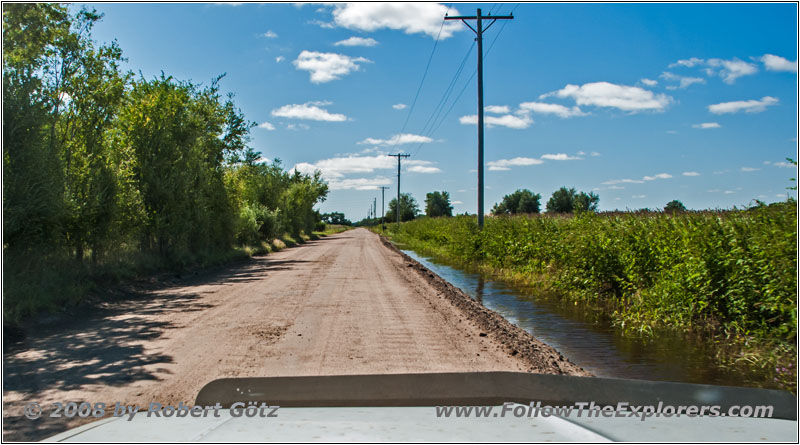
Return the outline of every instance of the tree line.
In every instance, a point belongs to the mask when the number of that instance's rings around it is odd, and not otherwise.
[[[72,13],[66,6],[55,4],[6,4],[3,8],[3,247],[5,276],[20,278],[42,267],[42,262],[63,260],[94,265],[134,254],[146,254],[171,265],[182,265],[215,252],[230,250],[234,244],[268,241],[285,232],[295,235],[310,234],[321,215],[312,208],[327,197],[328,188],[318,173],[311,175],[285,171],[278,159],[266,164],[248,144],[252,126],[234,102],[232,94],[222,95],[219,86],[224,74],[204,86],[163,74],[151,79],[122,69],[123,53],[117,43],[99,44],[91,38],[91,29],[103,16],[88,8]],[[16,279],[4,291],[13,291]]]
[[[400,209],[401,221],[410,221],[421,216],[432,217],[453,217],[453,207],[451,203],[449,193],[445,191],[435,191],[426,194],[424,213],[423,214],[415,198],[410,193],[400,194]],[[593,192],[578,191],[574,188],[561,187],[553,193],[545,205],[546,213],[561,214],[588,212],[597,212],[599,203],[599,196]],[[501,201],[493,206],[491,213],[496,216],[522,214],[537,214],[541,212],[541,194],[535,193],[527,189],[519,189],[514,192],[503,197]],[[681,201],[673,200],[666,204],[663,211],[667,213],[682,212],[688,211]],[[389,223],[397,221],[397,198],[390,200],[388,211],[385,216],[385,221]],[[380,224],[380,218],[369,218],[357,222],[356,225],[371,225]],[[337,223],[350,225],[350,222],[344,223],[337,219]],[[345,215],[335,213],[330,215],[341,215],[342,221]]]

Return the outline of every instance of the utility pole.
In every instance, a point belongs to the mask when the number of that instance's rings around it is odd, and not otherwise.
[[[381,223],[382,231],[386,232],[385,231],[385,221],[384,223],[385,208],[384,204],[385,200],[384,196],[385,194],[385,190],[389,189],[389,187],[387,186],[380,186],[377,188],[381,189],[382,195],[382,212]]]
[[[498,20],[508,20],[513,19],[513,15],[503,16],[482,15],[482,11],[478,7],[476,16],[458,16],[450,17],[445,15],[444,20],[460,20],[476,34],[477,46],[477,64],[478,126],[478,211],[477,215],[479,228],[483,229],[484,221],[484,116],[483,93],[483,53],[482,44],[483,33],[487,30]],[[476,20],[476,30],[466,20]],[[492,20],[490,24],[484,28],[483,19]]]
[[[400,208],[401,204],[400,193],[400,185],[401,163],[401,158],[405,158],[410,157],[410,154],[405,154],[400,153],[396,154],[389,154],[389,156],[397,157],[398,163],[398,169],[397,173],[398,181],[397,198],[396,209],[398,228],[400,223]]]
[[[374,198],[373,203],[373,210],[372,215],[373,213],[373,218],[374,220],[377,216],[376,209],[376,199],[378,198]]]

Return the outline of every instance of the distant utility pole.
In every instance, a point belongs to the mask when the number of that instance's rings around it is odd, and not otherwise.
[[[385,209],[384,205],[385,199],[384,197],[385,191],[391,187],[385,186],[380,186],[377,188],[381,189],[382,195],[382,212],[381,223],[382,231],[385,231],[385,223],[384,221]]]
[[[476,16],[458,16],[450,17],[446,14],[443,20],[460,20],[477,35],[477,79],[478,101],[478,211],[477,215],[479,228],[483,228],[484,222],[484,116],[483,93],[483,56],[482,43],[483,33],[487,30],[494,24],[496,20],[508,20],[513,19],[513,15],[503,16],[482,15],[481,9],[478,7]],[[477,20],[476,29],[469,24],[466,20]],[[490,24],[484,28],[482,22],[485,19],[492,20]]]
[[[400,186],[401,164],[401,158],[405,158],[410,157],[410,154],[405,154],[400,153],[396,154],[389,154],[389,156],[397,157],[398,163],[398,169],[397,176],[398,178],[397,199],[396,209],[398,228],[400,223],[400,208],[401,204],[400,195]]]
[[[376,199],[378,198],[374,198],[373,203],[373,208],[372,206],[373,212],[373,219],[377,217],[376,208]]]

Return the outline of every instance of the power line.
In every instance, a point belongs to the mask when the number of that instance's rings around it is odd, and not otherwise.
[[[477,73],[477,68],[465,83],[461,90],[452,103],[450,107],[439,122],[431,132],[431,135],[435,133],[443,123],[452,110],[458,102],[466,89],[474,78]],[[484,56],[485,59],[491,51],[495,43],[504,29],[508,22],[504,21],[502,26],[492,41]],[[511,11],[509,15],[512,15],[519,5],[518,3]]]
[[[452,93],[457,82],[472,51],[475,46],[475,42],[474,41],[465,55],[439,102],[433,111],[420,132],[420,135],[427,136],[432,132],[434,122],[436,122],[444,109],[444,106]],[[420,142],[414,154],[415,156],[419,151],[424,143],[424,142]]]
[[[433,47],[427,63],[419,86],[418,87],[416,94],[407,114],[405,121],[400,132],[401,135],[405,130],[420,93],[426,77],[434,55],[436,49],[438,45],[438,41],[440,40],[441,33],[445,24],[445,20],[443,19]],[[449,11],[450,5],[447,6],[447,11]]]
[[[444,104],[447,100],[452,92],[457,80],[461,73],[475,45],[474,41],[465,55],[447,88],[440,101],[435,108],[433,113],[431,117],[434,121],[438,116],[438,115],[434,117],[438,110],[440,114]],[[426,124],[421,131],[421,135],[425,133],[426,129],[429,129],[428,125],[431,121],[429,117],[429,120]]]
[[[446,103],[453,91],[455,85],[462,72],[466,62],[471,52],[475,45],[476,39],[467,52],[442,97],[424,126],[420,132],[420,135],[429,136],[433,133],[434,124],[440,117]],[[488,15],[492,15],[496,7],[499,11],[505,4],[494,4],[490,10]],[[420,151],[424,143],[420,141],[414,153],[414,157]],[[460,96],[475,74],[474,72],[463,88],[459,95]],[[427,134],[426,130],[430,130]],[[492,44],[493,47],[494,40]]]

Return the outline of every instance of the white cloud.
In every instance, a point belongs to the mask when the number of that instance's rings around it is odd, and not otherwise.
[[[422,173],[438,173],[442,171],[439,168],[435,167],[418,165],[416,166],[410,166],[408,169],[409,172]]]
[[[622,190],[626,188],[621,186],[615,185],[611,185],[606,189],[613,190]]]
[[[674,63],[669,65],[670,69],[678,66],[691,67],[702,64],[704,61],[703,59],[692,57],[693,58],[679,60]]]
[[[325,159],[320,160],[313,164],[305,163],[299,163],[294,167],[304,173],[309,173],[315,170],[320,170],[326,179],[332,179],[341,178],[345,175],[350,174],[368,174],[380,169],[390,169],[394,167],[393,158],[385,155],[379,155],[375,156],[348,156]]]
[[[779,167],[795,168],[797,167],[793,164],[787,162],[782,161],[778,162],[775,162],[771,165]]]
[[[410,134],[397,134],[388,139],[367,138],[357,144],[384,145],[391,146],[417,143],[428,143],[433,142],[432,138],[420,135]]]
[[[285,57],[283,56],[277,56],[275,59],[276,63],[281,63],[284,59],[285,61]]]
[[[758,70],[755,64],[752,64],[735,58],[731,60],[713,59],[707,59],[706,64],[710,67],[706,71],[708,75],[718,74],[722,78],[725,83],[733,84],[737,78],[747,75],[755,74]],[[720,72],[716,73],[715,68],[720,68]]]
[[[611,180],[603,182],[601,183],[604,185],[613,185],[623,183],[641,183],[645,182],[641,180],[627,179],[620,179],[618,180]]]
[[[683,172],[682,175],[685,176],[694,177],[699,176],[701,175],[697,172],[691,171],[687,172]]]
[[[487,127],[502,126],[514,129],[524,129],[529,127],[533,123],[533,119],[526,115],[518,116],[509,114],[501,116],[484,116],[484,122]],[[477,115],[469,115],[467,116],[462,116],[459,120],[461,124],[470,125],[477,125]]]
[[[288,130],[298,131],[296,130],[307,130],[311,127],[307,125],[302,123],[289,123],[285,125]]]
[[[706,191],[709,193],[717,193],[721,191],[720,189],[710,189]]]
[[[424,173],[437,173],[441,171],[439,168],[432,166],[433,162],[424,160],[407,159],[403,164],[409,172]],[[396,158],[392,158],[393,160]]]
[[[766,96],[759,100],[733,101],[710,105],[708,108],[711,113],[717,114],[734,113],[742,111],[749,113],[756,113],[765,111],[766,107],[776,105],[779,101],[777,98]]]
[[[271,160],[262,156],[261,156],[255,160],[254,163],[259,164],[267,164],[271,162]]]
[[[665,173],[661,173],[653,176],[644,176],[643,179],[645,181],[650,181],[658,179],[667,179],[672,178],[672,175]]]
[[[310,79],[312,83],[324,83],[339,79],[343,76],[360,69],[359,63],[364,63],[371,62],[370,60],[362,57],[352,57],[345,55],[334,53],[326,53],[304,50],[298,55],[298,58],[292,62],[298,70],[305,70],[310,72]]]
[[[684,89],[695,83],[706,83],[705,79],[696,77],[689,77],[677,75],[669,72],[664,72],[659,76],[662,78],[669,81],[675,81],[680,84],[677,86],[668,86],[667,89],[675,89],[677,88]]]
[[[391,184],[393,180],[383,177],[376,178],[362,178],[336,179],[328,180],[329,189],[334,190],[374,190],[379,186],[383,186]]]
[[[722,193],[727,194],[734,194],[735,192],[730,190],[726,190]]]
[[[455,200],[450,202],[452,203],[450,204],[456,205],[463,204],[463,202],[461,201]]]
[[[285,105],[271,112],[272,116],[296,119],[301,119],[321,121],[338,122],[349,120],[346,116],[342,114],[331,113],[319,106],[330,105],[330,102],[308,102],[304,104],[293,104]]]
[[[366,179],[342,179],[348,174],[370,174],[378,170],[392,170],[396,168],[396,163],[395,159],[387,155],[366,156],[348,155],[319,160],[314,163],[298,163],[294,168],[304,173],[310,173],[320,169],[324,178],[329,181],[337,181],[339,188],[349,188],[364,187],[373,183]],[[423,173],[439,173],[439,169],[433,166],[431,161],[419,160],[406,160],[403,164],[410,172]]]
[[[444,39],[452,36],[454,32],[462,30],[463,24],[453,21],[446,21],[442,27],[442,20],[445,14],[458,15],[458,10],[435,3],[360,3],[350,3],[336,4],[332,12],[334,24],[344,28],[370,32],[385,28],[403,31],[408,34],[422,33],[434,38],[441,32],[440,38]]]
[[[670,68],[681,66],[686,67],[705,66],[705,73],[709,76],[718,76],[722,78],[725,83],[733,84],[738,77],[755,74],[758,70],[757,65],[743,61],[737,58],[727,60],[716,58],[706,59],[694,58],[685,59],[669,65]]]
[[[708,123],[704,123],[696,124],[692,125],[693,128],[702,129],[712,129],[719,128],[722,126],[721,125],[715,122],[710,122]]]
[[[628,179],[610,180],[601,183],[604,185],[614,185],[624,183],[633,183],[640,184],[646,181],[652,181],[658,179],[667,179],[672,178],[672,175],[665,173],[661,173],[653,176],[643,176],[642,180]]]
[[[590,153],[590,156],[598,156],[602,155],[598,152],[594,151]]]
[[[335,46],[365,46],[367,47],[376,46],[379,42],[372,38],[365,38],[354,36],[350,37],[350,38],[343,40],[334,43]]]
[[[610,107],[633,112],[650,110],[657,111],[662,110],[671,102],[671,98],[663,94],[655,94],[651,91],[638,87],[612,84],[608,82],[586,83],[580,86],[569,84],[560,90],[542,95],[540,99],[551,96],[574,99],[577,105],[588,105],[602,107]]]
[[[262,37],[271,38],[277,38],[278,36],[276,33],[271,30],[269,30],[263,34],[262,33]]]
[[[744,172],[751,172],[760,170],[760,168],[746,167],[741,167],[741,171]]]
[[[397,110],[401,110],[406,108],[407,106],[408,105],[401,103],[396,104],[392,105],[392,108]]]
[[[333,23],[319,20],[311,20],[307,23],[317,25],[323,28],[330,29],[334,28],[337,26]],[[317,12],[323,12],[319,10],[318,10]]]
[[[570,156],[564,153],[559,153],[557,154],[545,154],[541,156],[542,159],[562,161],[571,160],[579,160],[584,159],[580,157]]]
[[[269,122],[264,122],[260,124],[259,123],[258,127],[266,130],[271,131],[275,130],[275,126]]]
[[[632,195],[632,198],[639,199],[646,198],[646,195]]]
[[[532,112],[542,114],[554,114],[560,117],[565,118],[576,116],[582,116],[587,113],[582,112],[579,107],[575,106],[571,108],[558,104],[553,104],[538,102],[525,102],[520,104],[519,108],[521,113],[528,112]]]
[[[797,61],[790,61],[782,57],[770,54],[766,54],[759,58],[758,59],[764,64],[766,69],[772,71],[784,71],[797,73],[798,71]]]
[[[523,166],[536,165],[543,164],[543,161],[539,159],[523,157],[518,157],[511,159],[502,159],[495,161],[490,161],[487,163],[490,171],[503,171],[510,170],[510,167],[515,166]]]
[[[485,112],[499,114],[506,114],[510,113],[510,110],[508,106],[489,105],[491,106],[485,106]]]
[[[640,82],[646,85],[651,87],[656,85],[659,83],[655,80],[650,79],[646,78],[644,78],[640,80]]]

